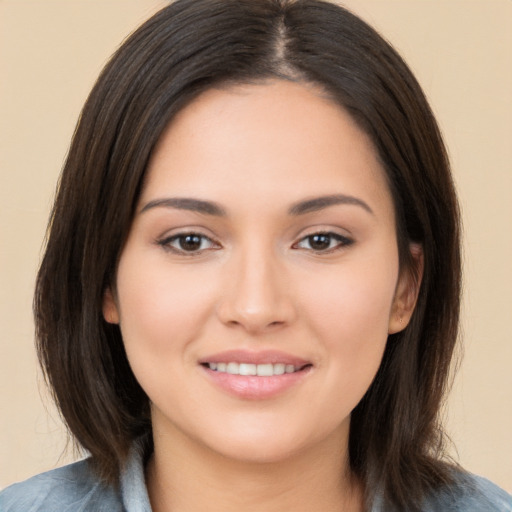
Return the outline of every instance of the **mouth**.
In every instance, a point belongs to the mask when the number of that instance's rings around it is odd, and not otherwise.
[[[232,375],[268,377],[278,376],[286,374],[290,374],[305,370],[307,368],[313,366],[309,363],[297,366],[292,364],[278,363],[273,364],[271,363],[258,364],[252,363],[225,362],[207,362],[202,364],[203,366],[213,371],[221,373],[226,373]]]
[[[313,366],[311,362],[289,354],[275,351],[263,351],[255,352],[240,350],[233,350],[216,354],[202,359],[199,363],[208,379],[215,387],[227,393],[240,399],[253,400],[259,400],[270,399],[281,395],[287,391],[300,385],[311,373]]]

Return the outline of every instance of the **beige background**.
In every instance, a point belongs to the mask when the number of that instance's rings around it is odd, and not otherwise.
[[[484,475],[512,492],[512,250],[512,0],[345,0],[345,4],[377,27],[401,52],[416,73],[430,99],[448,143],[462,203],[465,228],[465,289],[464,322],[465,358],[447,406],[448,426],[463,465],[472,471]],[[154,0],[0,0],[0,387],[0,487],[71,459],[71,455],[60,457],[65,446],[64,430],[48,398],[35,364],[31,302],[34,279],[55,184],[81,105],[103,64],[125,35],[166,2]]]

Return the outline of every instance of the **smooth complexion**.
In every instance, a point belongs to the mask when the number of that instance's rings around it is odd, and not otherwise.
[[[405,327],[413,310],[417,290],[409,272],[399,270],[394,210],[384,173],[371,142],[345,111],[312,86],[282,81],[209,90],[180,112],[169,125],[153,154],[133,224],[120,259],[115,287],[105,295],[104,314],[108,322],[119,323],[132,370],[151,400],[155,450],[146,470],[148,487],[154,511],[310,510],[362,510],[361,489],[348,473],[347,452],[350,414],[371,384],[381,361],[388,335]],[[262,366],[264,375],[253,375]]]

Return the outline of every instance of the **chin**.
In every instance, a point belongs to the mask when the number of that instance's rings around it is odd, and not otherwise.
[[[289,424],[261,424],[257,427],[255,424],[227,429],[215,437],[210,437],[208,442],[210,449],[226,458],[240,463],[255,464],[277,464],[292,460],[296,457],[305,454],[309,451],[314,452],[323,445],[332,447],[333,438],[338,438],[341,452],[344,443],[348,438],[345,434],[345,429],[331,428],[312,430],[309,425],[304,425],[302,429],[297,424],[293,429],[290,421]]]
[[[234,441],[232,440],[224,446],[217,446],[214,450],[225,458],[239,463],[263,465],[272,464],[279,464],[291,459],[303,450],[304,446],[277,439],[270,442],[267,441],[259,443],[253,439],[249,440],[242,440]]]

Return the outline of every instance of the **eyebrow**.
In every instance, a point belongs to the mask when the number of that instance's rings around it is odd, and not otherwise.
[[[223,217],[227,215],[225,209],[215,202],[191,198],[161,198],[150,201],[141,209],[140,213],[143,213],[151,209],[160,207],[186,210],[208,215]],[[362,207],[364,210],[373,215],[373,211],[367,203],[357,197],[340,194],[332,195],[322,196],[298,202],[291,206],[288,211],[289,215],[296,216],[314,212],[336,205],[354,205]]]
[[[159,207],[170,208],[192,211],[203,214],[222,217],[226,216],[226,211],[221,206],[214,202],[190,198],[162,198],[150,201],[141,209],[140,213],[143,213],[151,209]]]
[[[298,202],[291,206],[288,212],[291,215],[296,216],[318,211],[334,205],[354,205],[362,207],[366,211],[374,216],[374,212],[366,202],[356,197],[342,194],[337,194],[335,195],[330,195],[318,197]]]

